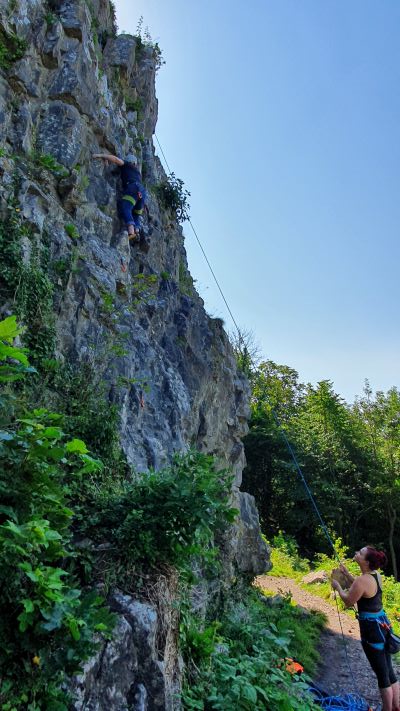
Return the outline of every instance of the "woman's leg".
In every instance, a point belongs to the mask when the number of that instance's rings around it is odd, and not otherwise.
[[[382,700],[382,711],[393,711],[393,692],[392,687],[387,687],[389,688],[381,688],[379,689]]]
[[[392,660],[392,656],[389,652],[385,650],[386,664],[388,670],[389,680],[391,685],[393,698],[392,699],[392,711],[400,711],[400,699],[399,684],[397,680],[396,674],[393,668]]]
[[[393,686],[395,678],[391,663],[391,657],[385,652],[384,648],[378,649],[365,641],[362,641],[362,646],[373,671],[377,677],[378,685],[382,701],[382,711],[392,711],[396,707],[394,703]]]
[[[392,686],[393,697],[392,704],[392,711],[400,711],[400,697],[399,682],[395,682]]]

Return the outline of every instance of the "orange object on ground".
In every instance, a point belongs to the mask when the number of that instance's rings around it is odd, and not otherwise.
[[[286,671],[294,675],[298,675],[304,672],[304,668],[300,663],[295,660],[291,658],[285,658],[286,666]]]

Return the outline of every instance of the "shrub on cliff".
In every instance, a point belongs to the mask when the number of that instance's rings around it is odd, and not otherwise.
[[[76,555],[72,543],[72,523],[74,515],[68,504],[70,487],[79,480],[99,469],[100,463],[92,458],[81,440],[67,438],[62,430],[62,416],[43,409],[26,412],[16,421],[9,406],[12,395],[7,384],[23,376],[28,367],[26,353],[11,343],[22,332],[16,325],[15,316],[0,322],[0,374],[4,389],[0,404],[2,427],[0,434],[0,639],[0,704],[4,711],[24,708],[35,709],[48,708],[67,709],[60,686],[66,674],[74,673],[95,649],[94,634],[112,630],[114,620],[96,593],[84,593],[74,572]]]
[[[166,179],[154,187],[154,190],[164,208],[171,212],[176,217],[179,222],[183,222],[190,219],[189,214],[190,206],[188,202],[188,197],[190,197],[190,192],[185,189],[183,181],[176,177],[174,173],[171,173]]]
[[[195,451],[175,455],[171,465],[162,470],[136,475],[133,481],[109,482],[101,487],[96,484],[87,488],[87,499],[84,506],[88,513],[81,525],[83,533],[99,543],[106,541],[109,545],[109,558],[116,560],[124,571],[138,571],[160,564],[169,564],[183,569],[191,557],[200,554],[204,557],[211,545],[214,533],[233,521],[238,511],[230,506],[229,499],[232,478],[224,471],[218,471],[212,457]]]

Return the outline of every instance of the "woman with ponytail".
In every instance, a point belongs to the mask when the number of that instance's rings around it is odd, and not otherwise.
[[[367,545],[355,553],[354,558],[361,570],[361,575],[356,577],[351,574],[344,565],[340,566],[341,571],[349,582],[350,586],[349,590],[343,590],[341,586],[336,580],[332,580],[332,588],[336,590],[347,607],[357,604],[361,639],[364,651],[373,670],[377,677],[379,689],[382,700],[382,711],[400,711],[399,690],[399,684],[393,669],[391,656],[385,647],[386,630],[391,626],[382,607],[382,581],[377,569],[383,567],[388,563],[385,553]]]

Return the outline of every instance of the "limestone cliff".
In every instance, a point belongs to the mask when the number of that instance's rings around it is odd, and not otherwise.
[[[225,584],[239,571],[252,575],[266,570],[268,558],[267,549],[261,541],[253,498],[239,491],[244,460],[242,438],[247,430],[249,391],[245,378],[237,371],[235,359],[221,320],[208,317],[188,271],[183,234],[179,223],[161,203],[152,187],[165,180],[165,173],[155,153],[152,139],[157,119],[155,80],[157,57],[153,47],[128,35],[116,36],[112,8],[107,0],[1,0],[0,31],[0,198],[3,218],[12,203],[24,218],[23,260],[27,264],[45,249],[47,264],[55,266],[56,357],[75,363],[91,359],[108,385],[110,402],[117,404],[121,414],[120,439],[129,463],[139,472],[168,463],[173,453],[193,446],[217,456],[235,472],[233,497],[242,516],[224,544]],[[156,650],[155,639],[161,615],[152,606],[115,593],[114,606],[121,614],[117,635],[87,667],[86,676],[78,681],[80,698],[75,709],[161,709],[174,707],[174,685],[179,674],[177,654],[166,633],[163,649]],[[94,153],[109,152],[122,157],[133,150],[137,154],[149,194],[149,217],[145,218],[143,241],[130,247],[116,215],[117,176],[112,168],[92,159]],[[10,298],[0,305],[3,316],[14,311]]]

